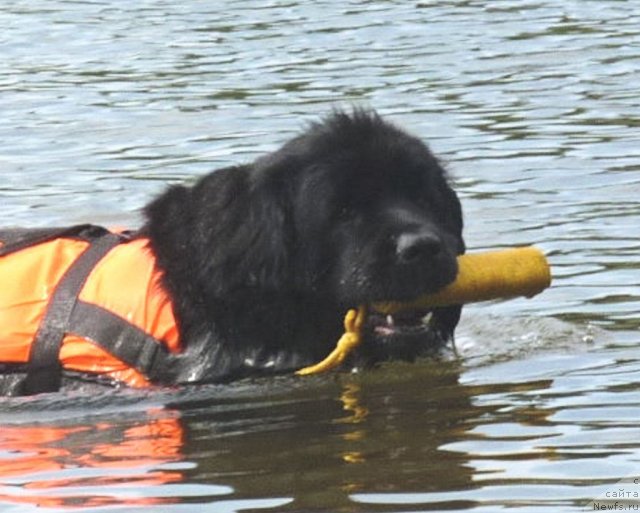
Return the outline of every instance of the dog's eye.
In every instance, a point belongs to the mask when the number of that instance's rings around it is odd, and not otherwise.
[[[353,208],[350,206],[344,206],[339,210],[338,215],[338,220],[341,221],[345,221],[351,219],[353,216]]]

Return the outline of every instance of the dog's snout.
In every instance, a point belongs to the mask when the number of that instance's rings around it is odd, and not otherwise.
[[[442,249],[442,241],[440,237],[433,233],[428,233],[421,232],[417,233],[405,233],[399,236],[397,240],[396,251],[396,255],[399,262],[405,264],[412,264],[422,262],[438,255]]]

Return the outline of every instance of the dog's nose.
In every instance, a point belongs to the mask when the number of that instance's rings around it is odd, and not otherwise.
[[[399,236],[397,240],[396,251],[396,255],[399,262],[405,264],[410,264],[419,263],[434,257],[438,255],[442,249],[442,240],[438,235],[431,233],[406,233]]]

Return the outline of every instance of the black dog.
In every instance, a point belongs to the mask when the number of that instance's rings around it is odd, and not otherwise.
[[[376,113],[355,110],[352,114],[337,112],[271,153],[248,165],[220,169],[205,176],[192,187],[173,186],[145,208],[146,223],[134,237],[146,237],[164,275],[164,285],[172,301],[183,348],[154,378],[162,383],[220,382],[258,374],[290,372],[323,359],[332,349],[343,330],[343,320],[346,309],[379,301],[408,300],[451,283],[457,274],[456,256],[464,252],[461,206],[441,165],[422,142],[381,119]],[[360,366],[397,358],[412,360],[451,339],[460,314],[460,306],[432,310],[428,322],[422,320],[428,312],[417,312],[392,318],[370,315],[362,344],[348,366]]]

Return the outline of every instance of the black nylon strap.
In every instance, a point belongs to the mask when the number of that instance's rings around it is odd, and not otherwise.
[[[78,301],[71,315],[68,331],[91,340],[123,362],[139,371],[153,382],[166,382],[170,380],[169,374],[172,370],[172,362],[176,359],[166,348],[164,344],[133,324],[113,313],[99,306],[81,301]]]
[[[99,226],[88,224],[81,224],[68,227],[48,228],[6,228],[0,229],[0,256],[7,254],[55,239],[60,238],[78,238],[89,241],[95,240],[97,238],[110,232],[104,228]]]
[[[121,240],[118,235],[107,232],[106,234],[97,238],[66,271],[52,295],[46,312],[40,324],[32,345],[28,366],[28,374],[24,385],[26,394],[32,394],[59,390],[61,377],[61,364],[59,358],[59,354],[62,341],[67,330],[69,321],[78,296],[88,276],[97,263],[113,248],[119,244]]]

